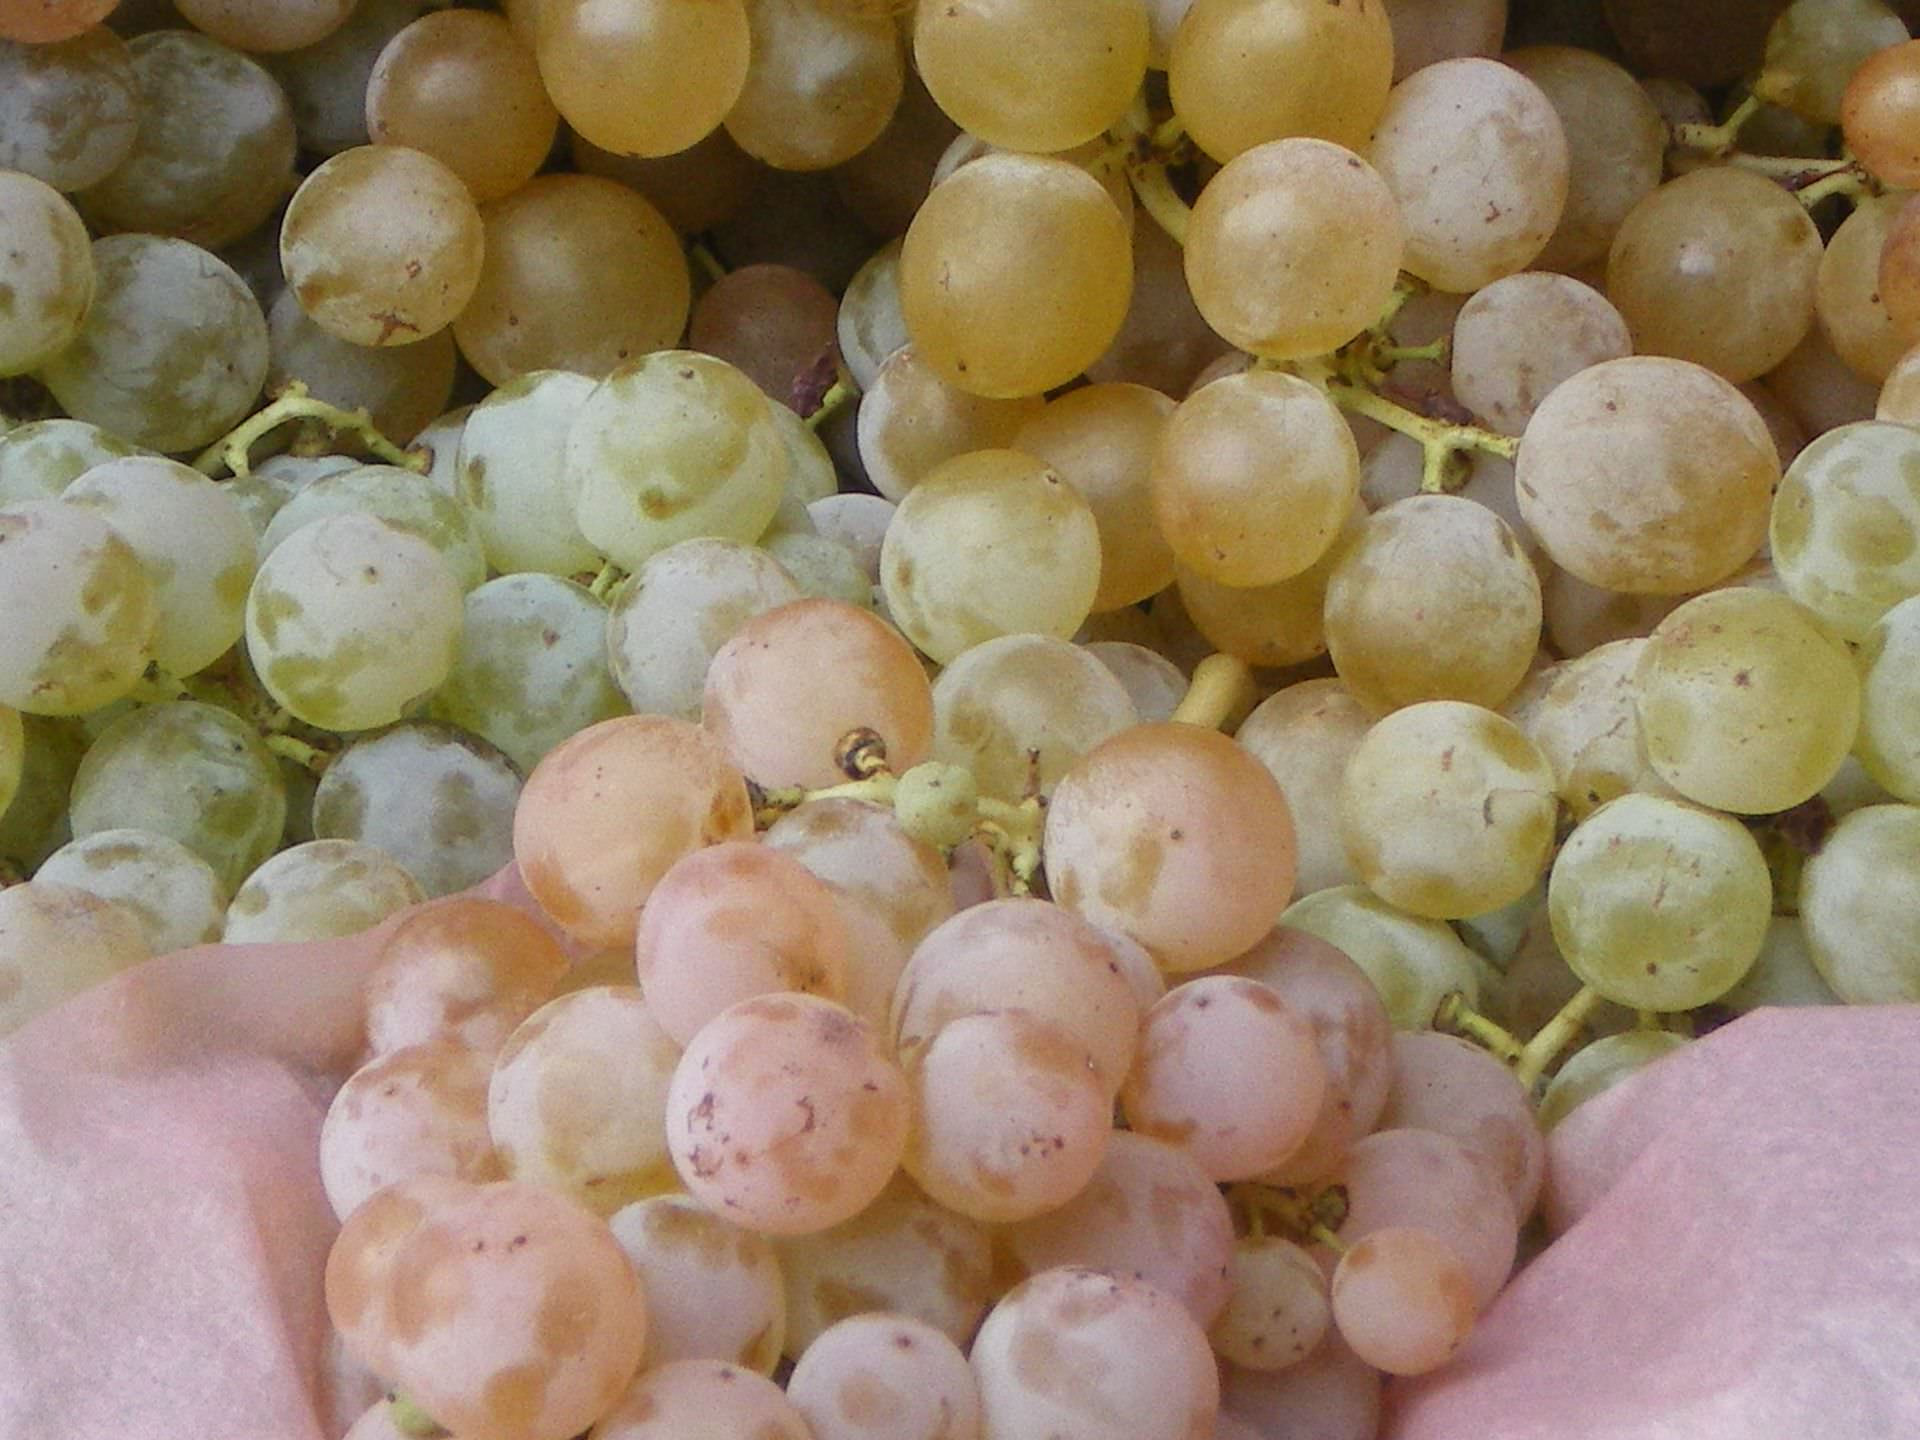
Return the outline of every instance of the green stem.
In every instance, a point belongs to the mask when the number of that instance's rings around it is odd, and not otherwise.
[[[1252,685],[1251,672],[1243,660],[1227,654],[1212,654],[1203,659],[1196,668],[1186,693],[1171,716],[1172,720],[1212,729],[1220,728],[1249,694]]]
[[[334,433],[348,432],[358,435],[376,457],[389,464],[424,473],[427,466],[422,457],[393,444],[377,431],[366,408],[350,411],[312,397],[303,382],[291,381],[280,396],[201,453],[193,462],[194,468],[209,476],[218,476],[223,469],[242,479],[250,473],[249,453],[253,445],[281,426],[299,420],[315,420]]]
[[[1739,133],[1745,124],[1758,113],[1764,102],[1758,94],[1751,94],[1719,124],[1682,124],[1674,127],[1674,143],[1681,147],[1718,154],[1731,149],[1737,142]]]
[[[1450,347],[1449,339],[1443,336],[1424,345],[1414,346],[1382,345],[1375,346],[1372,351],[1373,357],[1387,365],[1405,361],[1443,361],[1448,358]]]
[[[316,776],[324,774],[332,758],[329,754],[290,735],[279,733],[263,735],[263,743],[269,751],[306,769]]]
[[[1796,197],[1806,207],[1810,209],[1826,199],[1838,195],[1857,197],[1872,193],[1872,185],[1856,166],[1849,164],[1795,191]]]
[[[802,422],[807,429],[817,431],[824,422],[857,398],[859,394],[857,386],[844,376],[835,380],[822,397],[819,404]]]
[[[609,558],[588,584],[589,593],[597,599],[605,600],[610,593],[628,574]]]
[[[1146,162],[1129,166],[1128,174],[1136,198],[1160,227],[1177,243],[1184,245],[1191,214],[1190,207],[1171,185],[1164,162],[1150,159]]]
[[[393,1429],[413,1440],[433,1440],[437,1437],[445,1436],[448,1432],[404,1393],[396,1392],[388,1397],[388,1419]]]
[[[711,282],[716,283],[725,278],[729,272],[710,248],[703,242],[697,240],[688,245],[688,254],[691,260],[707,274]]]
[[[1296,366],[1297,373],[1317,385],[1341,408],[1370,418],[1421,443],[1424,453],[1421,490],[1433,494],[1458,488],[1466,476],[1455,456],[1474,450],[1512,460],[1518,455],[1519,438],[1501,435],[1478,426],[1451,423],[1427,418],[1372,390],[1336,375],[1324,360]]]
[[[1037,798],[1028,798],[1016,804],[983,795],[977,799],[978,830],[1009,870],[1014,894],[1027,895],[1041,866],[1044,813]]]
[[[1523,1046],[1514,1071],[1524,1087],[1530,1092],[1547,1068],[1573,1040],[1603,997],[1591,987],[1583,985],[1539,1031]]]
[[[1472,1010],[1461,993],[1455,990],[1444,997],[1433,1018],[1432,1028],[1438,1031],[1460,1035],[1479,1044],[1504,1062],[1517,1066],[1525,1054],[1523,1045],[1505,1028]]]

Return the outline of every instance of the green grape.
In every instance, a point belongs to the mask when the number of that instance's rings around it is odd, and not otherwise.
[[[317,785],[312,804],[312,828],[316,839],[357,841],[385,853],[412,876],[428,898],[448,895],[482,883],[512,860],[512,816],[523,781],[506,755],[484,740],[441,722],[404,722],[358,739],[333,758]]]
[[[1027,633],[1069,638],[1086,619],[1099,585],[1100,545],[1097,524],[1088,502],[1041,461],[1013,450],[982,450],[959,456],[937,467],[900,502],[883,542],[880,583],[893,620],[923,653],[944,664],[975,644],[1003,635]]]
[[[792,465],[783,505],[798,502],[801,507],[839,492],[839,479],[831,454],[817,432],[784,403],[774,403],[767,408],[787,448]]]
[[[751,542],[764,532],[777,510],[794,466],[765,396],[749,378],[724,361],[689,351],[661,351],[622,366],[601,382],[583,403],[567,435],[562,475],[583,538],[623,568],[635,571],[652,555],[681,540],[705,535]]]
[[[98,515],[58,500],[42,500],[0,509],[0,611],[8,620],[0,630],[0,704],[40,714],[80,714],[113,702],[131,691],[149,662],[159,618],[154,586],[135,551]]]
[[[296,134],[288,102],[273,77],[256,62],[205,35],[176,28],[139,35],[129,42],[140,99],[137,139],[121,165],[75,198],[96,229],[174,235],[213,250],[253,232],[279,205],[295,177]]]
[[[869,609],[874,605],[874,586],[858,556],[845,543],[816,533],[787,531],[767,534],[760,544],[792,577],[804,596],[828,598]]]
[[[400,910],[426,899],[418,883],[392,858],[376,848],[350,841],[319,839],[286,849],[258,866],[236,891],[227,911],[224,939],[229,944],[320,940],[357,934]]]
[[[1814,963],[1801,919],[1790,916],[1776,916],[1770,923],[1767,938],[1760,955],[1747,975],[1718,1002],[1724,1008],[1742,1014],[1767,1006],[1835,1005],[1843,1002],[1832,991]]]
[[[1835,125],[1842,119],[1842,99],[1850,78],[1871,55],[1910,39],[1905,23],[1881,0],[1794,0],[1774,21],[1768,32],[1764,62],[1753,89],[1758,96],[1825,126]]]
[[[269,392],[276,392],[295,380],[305,385],[310,395],[349,411],[366,409],[377,431],[397,444],[407,444],[445,409],[457,370],[454,337],[445,330],[412,344],[374,348],[349,343],[326,331],[307,316],[292,290],[284,290],[267,311],[270,357],[267,381]]]
[[[1300,664],[1327,653],[1324,617],[1328,588],[1335,569],[1365,531],[1367,508],[1356,498],[1340,530],[1324,553],[1303,572],[1271,585],[1244,587],[1228,585],[1181,566],[1177,572],[1177,594],[1191,623],[1212,647],[1259,667],[1284,667]]]
[[[1530,676],[1506,703],[1504,712],[1538,748],[1553,767],[1559,796],[1577,821],[1604,803],[1630,791],[1667,795],[1669,788],[1646,759],[1635,702],[1637,664],[1649,643],[1641,637],[1603,643],[1573,658],[1540,669]]]
[[[874,253],[853,277],[840,299],[836,322],[836,335],[842,360],[863,395],[871,389],[883,362],[908,341],[899,295],[899,259],[902,241],[895,239]]]
[[[294,532],[261,563],[247,601],[246,647],[263,684],[276,702],[307,723],[335,731],[352,731],[391,723],[425,700],[452,671],[463,615],[461,587],[441,553],[426,542],[366,513],[343,513],[322,518]]]
[[[1732,988],[1749,970],[1765,941],[1772,905],[1771,879],[1757,842],[1736,820],[1674,800],[1630,793],[1603,806],[1575,829],[1555,860],[1549,880],[1548,907],[1554,941],[1580,980],[1616,1003],[1636,1009],[1676,1012],[1709,1003]]]
[[[60,42],[39,45],[0,40],[0,168],[29,174],[66,193],[82,189],[109,174],[131,150],[138,129],[140,96],[127,43],[102,25]]]
[[[742,92],[748,74],[751,43],[748,16],[742,0],[638,0],[612,7],[593,0],[541,0],[536,40],[540,73],[558,110],[571,127],[593,144],[622,155],[665,156],[687,149],[718,127]]]
[[[1524,896],[1547,866],[1557,815],[1554,771],[1544,755],[1511,721],[1480,707],[1446,700],[1404,707],[1374,724],[1350,759],[1340,789],[1340,820],[1344,846],[1362,881],[1389,903],[1410,913],[1437,919],[1461,919],[1494,910]]]
[[[467,593],[460,642],[453,669],[428,706],[430,713],[499,746],[524,775],[560,740],[627,709],[608,671],[606,607],[583,587],[563,578],[537,573],[503,575]]]
[[[88,508],[106,521],[134,552],[151,580],[159,618],[149,653],[162,670],[178,678],[194,675],[220,657],[241,637],[246,594],[256,566],[256,536],[244,509],[226,490],[188,466],[159,457],[134,456],[110,461],[89,470],[64,491],[63,501]]]
[[[194,701],[138,707],[108,727],[85,753],[71,782],[72,831],[77,838],[117,828],[133,828],[175,839],[212,866],[225,893],[231,894],[251,871],[279,846],[287,812],[286,791],[275,759],[253,728],[228,711]]]
[[[12,866],[18,873],[31,873],[46,857],[70,838],[69,797],[75,773],[88,746],[88,738],[78,720],[44,717],[27,713],[20,715],[23,747],[17,783],[10,805],[0,811],[0,865]]]
[[[1347,763],[1373,722],[1373,716],[1337,679],[1311,679],[1286,686],[1256,706],[1239,727],[1235,738],[1269,770],[1281,787],[1296,822],[1298,846],[1297,893],[1303,897],[1320,890],[1359,882],[1338,833],[1339,790]]]
[[[472,589],[486,579],[487,564],[473,520],[465,508],[415,471],[391,465],[367,465],[320,477],[300,489],[272,518],[258,544],[263,563],[287,540],[306,526],[328,517],[351,514],[370,516],[425,542],[439,554],[463,592]]]
[[[263,536],[272,520],[296,494],[321,477],[359,468],[362,462],[352,457],[339,455],[299,456],[291,453],[273,456],[255,465],[247,476],[224,482],[224,488],[240,505],[258,537]]]
[[[1279,918],[1280,925],[1312,934],[1336,946],[1364,971],[1379,992],[1395,1029],[1420,1030],[1429,1028],[1440,1004],[1451,992],[1460,992],[1470,1006],[1480,1005],[1481,962],[1446,924],[1402,912],[1360,884],[1323,888],[1292,903]]]
[[[1740,587],[1709,592],[1678,607],[1655,628],[1635,667],[1635,701],[1646,755],[1658,775],[1688,799],[1734,813],[1763,814],[1785,810],[1810,798],[1833,778],[1851,748],[1859,723],[1862,685],[1847,646],[1791,598],[1768,590]]]
[[[46,183],[26,174],[0,171],[0,294],[6,298],[0,309],[0,377],[20,374],[45,364],[75,343],[96,292],[95,257],[90,250],[84,223],[67,199]]]
[[[1920,594],[1901,602],[1883,615],[1862,642],[1859,656],[1864,668],[1860,732],[1855,750],[1870,775],[1890,793],[1909,803],[1920,804]]]
[[[567,432],[595,385],[591,378],[562,371],[536,371],[505,383],[474,408],[459,436],[456,466],[458,494],[480,538],[489,565],[503,574],[533,571],[564,576],[598,568],[602,557],[581,535],[562,482],[562,459]]]
[[[136,829],[124,828],[97,832],[73,841],[51,854],[36,872],[35,881],[68,885],[123,907],[137,922],[149,949],[156,956],[221,939],[227,896],[210,864],[175,839]]]
[[[140,453],[139,448],[87,422],[58,418],[26,423],[0,434],[0,505],[12,505],[22,501],[55,498],[77,477],[99,464]]]
[[[1913,1003],[1920,1000],[1920,808],[1912,805],[1874,805],[1852,812],[1833,830],[1803,870],[1799,898],[1800,915],[1813,962],[1835,994],[1848,1004]]]
[[[973,450],[1011,447],[1018,432],[1044,412],[1047,402],[1039,395],[1000,399],[978,396],[947,382],[912,344],[902,344],[883,360],[870,384],[863,389],[855,420],[860,464],[879,495],[896,503],[939,464]]]
[[[135,918],[122,907],[66,885],[33,881],[0,889],[0,1039],[65,1000],[149,958],[150,952]]]
[[[1552,1131],[1574,1109],[1630,1077],[1633,1073],[1688,1044],[1685,1037],[1671,1031],[1638,1029],[1594,1040],[1570,1057],[1550,1081],[1539,1105],[1538,1116],[1542,1130]]]
[[[456,407],[437,416],[416,435],[410,449],[429,457],[426,478],[438,489],[451,498],[465,502],[458,483],[457,464],[459,449],[466,425],[476,405],[470,404]]]
[[[1920,591],[1920,432],[1907,425],[1874,420],[1841,426],[1818,436],[1793,460],[1774,495],[1770,528],[1773,565],[1787,591],[1849,640],[1860,641],[1888,609]]]
[[[20,787],[24,766],[26,738],[20,713],[10,707],[0,705],[0,818],[4,816]]]
[[[194,244],[175,238],[128,234],[99,239],[92,247],[96,284],[94,302],[76,339],[43,367],[40,377],[71,416],[94,423],[131,443],[166,452],[187,451],[214,441],[244,417],[259,393],[268,368],[269,347],[265,320],[253,295],[232,267]]]

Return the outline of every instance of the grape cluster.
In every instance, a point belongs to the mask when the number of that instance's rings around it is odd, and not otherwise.
[[[489,1440],[1023,1440],[1375,1435],[1383,1378],[1442,1367],[1554,1219],[1543,1128],[1725,1017],[1764,1005],[1920,1001],[1920,198],[1920,17],[1877,0],[1611,0],[1602,8],[1491,0],[534,0],[451,7],[416,0],[0,0],[0,1036],[152,955],[211,941],[318,941],[378,930],[362,1063],[327,1112],[319,1170],[342,1227],[324,1283],[346,1350],[393,1392],[350,1432]],[[529,906],[465,894],[510,864]]]

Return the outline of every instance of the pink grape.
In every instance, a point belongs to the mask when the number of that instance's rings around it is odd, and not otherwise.
[[[1512,1070],[1479,1046],[1453,1036],[1429,1032],[1408,1032],[1393,1036],[1394,1074],[1388,1102],[1378,1122],[1381,1129],[1423,1129],[1450,1136],[1483,1162],[1507,1192],[1517,1218],[1530,1216],[1538,1199],[1547,1161],[1545,1139],[1532,1102]]]
[[[666,1194],[639,1201],[616,1212],[607,1223],[639,1276],[648,1306],[647,1365],[651,1367],[677,1360],[701,1358],[727,1361],[769,1375],[779,1360],[785,1333],[785,1293],[778,1259],[768,1239],[713,1214],[690,1195]]]
[[[619,1403],[592,1428],[588,1440],[772,1440],[814,1440],[801,1414],[773,1382],[751,1371],[720,1361],[692,1359],[671,1362],[640,1374]]]
[[[1439,1237],[1418,1227],[1390,1227],[1373,1232],[1351,1247],[1334,1272],[1331,1293],[1332,1313],[1343,1337],[1362,1360],[1392,1375],[1418,1375],[1440,1367],[1458,1350],[1471,1332],[1476,1312],[1472,1282],[1459,1256]]]
[[[443,1175],[475,1183],[502,1178],[503,1170],[487,1129],[487,1091],[492,1057],[463,1046],[444,1041],[401,1049],[373,1061],[352,1075],[336,1094],[321,1128],[319,1150],[320,1177],[336,1216],[343,1219],[379,1189],[416,1175]]]
[[[890,808],[851,798],[827,798],[804,803],[777,819],[762,836],[765,845],[791,855],[822,879],[869,904],[887,923],[908,950],[954,909],[947,863],[935,847],[909,836]]]
[[[1222,1411],[1248,1424],[1264,1440],[1376,1440],[1381,1425],[1381,1373],[1359,1359],[1336,1333],[1330,1333],[1306,1360],[1277,1372],[1261,1372],[1229,1364],[1222,1366]]]
[[[945,1334],[909,1316],[875,1312],[843,1320],[822,1334],[804,1351],[787,1384],[787,1396],[810,1424],[813,1440],[981,1440],[978,1388],[963,1352]]]
[[[369,1049],[375,1056],[446,1037],[480,1050],[496,1051],[515,1027],[550,997],[567,972],[567,960],[557,941],[527,913],[508,904],[478,897],[456,896],[430,902],[404,917],[388,934],[364,988]]]
[[[1227,1307],[1209,1333],[1215,1350],[1225,1359],[1250,1370],[1279,1371],[1304,1360],[1322,1341],[1332,1320],[1327,1278],[1306,1250],[1279,1236],[1242,1239],[1236,1246],[1228,1269],[1232,1292]]]

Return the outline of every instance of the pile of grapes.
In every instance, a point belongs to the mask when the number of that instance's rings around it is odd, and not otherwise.
[[[1543,1130],[1699,1032],[1759,1005],[1920,1001],[1920,197],[1920,15],[1869,0],[998,0],[511,0],[496,8],[373,0],[0,0],[0,1036],[151,956],[211,941],[324,942],[379,927],[363,1060],[328,1112],[317,1164],[342,1225],[324,1287],[345,1350],[386,1389],[351,1439],[1370,1440],[1386,1376],[1439,1369],[1556,1219]]]

